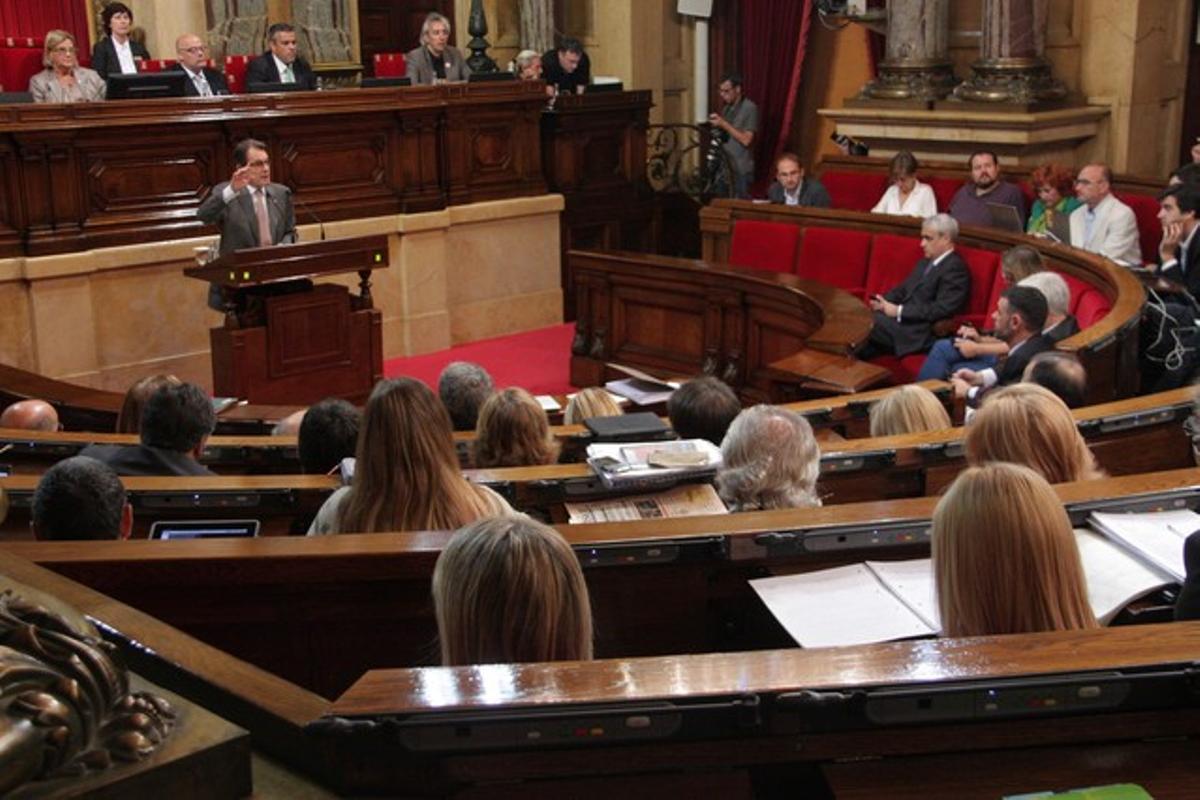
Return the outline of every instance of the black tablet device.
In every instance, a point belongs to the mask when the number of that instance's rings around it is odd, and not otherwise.
[[[183,97],[185,93],[184,87],[187,76],[181,71],[165,71],[153,73],[115,74],[107,76],[106,98],[110,100],[174,97]]]
[[[249,538],[257,536],[260,523],[256,520],[185,520],[183,521],[157,521],[152,524],[150,530],[150,538],[161,540],[179,540],[219,538]]]

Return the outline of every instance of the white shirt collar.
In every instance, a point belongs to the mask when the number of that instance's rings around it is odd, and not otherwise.
[[[289,65],[288,65],[283,62],[272,52],[271,56],[274,60],[276,68],[282,82],[285,71]],[[296,74],[295,65],[294,61],[291,65],[294,78]]]

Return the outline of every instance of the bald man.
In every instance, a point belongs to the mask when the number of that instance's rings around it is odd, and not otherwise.
[[[60,430],[61,426],[55,408],[45,401],[34,399],[29,399],[16,402],[6,408],[0,415],[0,428],[6,428],[52,432]]]

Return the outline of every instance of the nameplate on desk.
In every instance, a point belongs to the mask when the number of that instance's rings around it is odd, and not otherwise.
[[[820,457],[820,472],[828,474],[852,472],[870,469],[878,469],[893,465],[896,460],[896,452],[892,450],[879,450],[851,454],[843,453],[834,453]]]

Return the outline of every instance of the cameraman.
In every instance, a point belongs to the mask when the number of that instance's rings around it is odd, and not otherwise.
[[[748,198],[750,185],[755,171],[752,147],[758,125],[758,109],[754,102],[743,96],[742,79],[738,73],[727,73],[718,86],[719,95],[724,105],[720,114],[709,114],[709,122],[727,136],[722,146],[731,161],[733,172],[733,195],[738,198]]]

